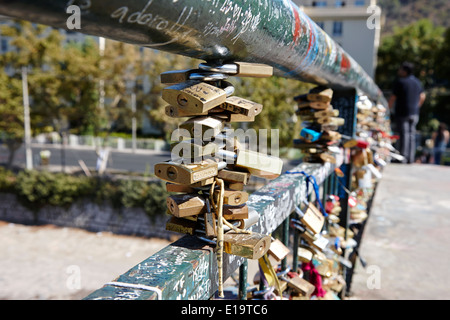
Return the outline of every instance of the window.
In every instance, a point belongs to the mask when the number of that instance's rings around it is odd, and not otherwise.
[[[326,7],[327,5],[327,1],[313,1],[312,4],[313,7]]]
[[[333,24],[333,36],[342,36],[343,30],[343,22],[341,21],[334,21]]]
[[[316,22],[316,23],[320,28],[324,30],[324,22],[322,21],[320,22]]]
[[[3,38],[2,37],[0,44],[1,48],[1,52],[4,53],[8,51],[8,40]]]

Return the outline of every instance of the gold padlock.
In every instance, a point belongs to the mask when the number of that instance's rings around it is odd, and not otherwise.
[[[279,262],[285,258],[290,252],[289,248],[288,248],[278,239],[274,239],[276,240],[272,240],[268,253],[271,257],[272,257],[278,262]]]
[[[236,96],[232,96],[227,98],[225,102],[218,106],[222,109],[234,113],[243,115],[249,117],[254,117],[261,113],[263,106],[255,102]]]
[[[188,216],[198,215],[204,213],[206,209],[205,201],[203,197],[197,194],[177,194],[179,195],[173,195],[169,196],[166,200],[168,208],[172,214],[176,217],[180,218]]]
[[[256,260],[260,258],[266,254],[270,248],[271,238],[270,236],[265,235],[257,233],[246,234],[242,233],[236,233],[232,231],[226,232],[223,237],[224,245],[224,251],[227,253],[243,257],[249,259]]]
[[[325,220],[324,216],[322,214],[312,203],[308,203],[307,209],[306,209],[304,213],[297,207],[295,208],[296,212],[300,215],[300,221],[310,230],[315,234],[316,234],[320,233],[323,227]]]
[[[225,190],[223,196],[223,203],[227,205],[231,205],[236,206],[240,205],[244,203],[248,200],[248,193],[243,191],[227,190]]]
[[[179,129],[184,129],[191,133],[194,137],[198,137],[203,140],[209,141],[217,135],[223,130],[225,120],[218,117],[203,116],[201,117],[195,117],[188,120],[179,125]]]
[[[217,176],[219,170],[226,166],[225,162],[218,163],[209,159],[207,159],[197,164],[185,164],[169,161],[157,163],[154,168],[154,172],[157,177],[168,182],[175,183],[175,184],[192,185]]]
[[[234,165],[238,168],[242,168],[246,170],[251,174],[255,176],[264,178],[269,179],[274,179],[278,177],[281,173],[283,164],[283,161],[279,158],[249,150],[242,149],[237,151],[237,153],[232,152],[223,150],[219,150],[216,155],[216,156],[224,158],[227,161],[234,161]]]
[[[193,235],[195,234],[195,231],[197,226],[197,222],[195,221],[190,220],[182,218],[179,218],[172,216],[166,224],[166,230],[184,234]]]
[[[307,99],[310,101],[319,102],[323,102],[327,103],[331,102],[333,94],[333,90],[329,88],[325,89],[321,87],[317,87],[310,90],[310,91],[307,95]]]
[[[186,113],[190,112],[194,113],[203,113],[225,102],[227,97],[227,91],[206,83],[197,81],[190,80],[167,87],[162,90],[162,99],[171,105],[181,107]]]
[[[225,205],[223,207],[223,218],[227,220],[239,220],[248,219],[249,215],[249,211],[247,206],[248,205],[245,204],[237,206]]]
[[[213,155],[218,149],[218,145],[214,143],[209,143],[205,145],[196,143],[194,138],[190,140],[184,140],[179,142],[171,143],[170,147],[172,155],[172,159],[182,158],[185,159],[199,159],[200,157]]]
[[[285,277],[284,276],[284,280],[287,281],[287,285],[292,289],[307,296],[309,296],[314,292],[315,288],[315,286],[310,283],[296,274],[291,278]]]

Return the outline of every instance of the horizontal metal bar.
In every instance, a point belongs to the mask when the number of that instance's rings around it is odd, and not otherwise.
[[[108,284],[87,296],[85,300],[127,299],[128,300],[157,299],[159,293],[162,300],[191,299],[202,300],[211,298],[218,289],[218,276],[216,258],[213,247],[193,236],[185,236],[137,265],[124,274],[115,279],[121,286]],[[248,205],[251,210],[256,210],[260,216],[259,222],[249,230],[270,235],[293,212],[295,207],[307,199],[307,190],[311,192],[313,187],[307,188],[305,177],[295,172],[301,171],[314,176],[318,184],[322,184],[335,168],[344,162],[341,155],[335,165],[328,163],[324,165],[303,163],[291,170],[292,174],[285,173],[249,196]],[[243,258],[234,255],[224,254],[224,279],[228,278],[243,262]],[[156,292],[144,289],[149,287],[156,288]],[[126,287],[122,283],[130,283],[131,287]]]
[[[68,5],[76,4],[81,9],[80,32],[112,39],[204,60],[243,61],[267,64],[273,66],[275,75],[328,86],[332,88],[356,88],[375,101],[386,104],[382,92],[361,66],[290,0],[211,0],[207,1],[193,0],[178,1],[156,0],[111,0],[107,1],[91,0],[0,0],[0,14],[66,29],[68,18],[72,15],[72,11],[66,12]]]

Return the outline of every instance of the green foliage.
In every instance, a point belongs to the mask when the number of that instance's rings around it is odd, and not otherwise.
[[[380,45],[378,53],[378,63],[376,75],[376,81],[381,88],[391,89],[391,86],[397,75],[397,71],[402,62],[407,61],[414,63],[415,67],[415,73],[422,82],[426,89],[434,85],[436,69],[438,71],[440,64],[436,53],[443,43],[443,38],[444,28],[440,27],[435,27],[431,21],[426,19],[422,19],[414,23],[403,28],[399,28],[390,36],[384,37]]]
[[[16,188],[17,194],[24,202],[30,206],[41,206],[48,204],[55,206],[67,206],[71,204],[78,198],[89,195],[93,192],[89,179],[86,177],[71,176],[60,173],[41,172],[33,170],[22,171],[17,175]]]
[[[166,199],[169,194],[166,190],[164,184],[160,182],[149,182],[137,180],[123,180],[113,181],[96,177],[91,177],[71,175],[32,170],[19,172],[17,175],[10,171],[0,167],[0,192],[6,192],[15,193],[23,204],[31,209],[36,210],[45,205],[68,207],[76,201],[85,198],[101,203],[108,201],[116,208],[143,208],[146,213],[150,216],[154,216],[158,214],[164,214],[166,210]]]

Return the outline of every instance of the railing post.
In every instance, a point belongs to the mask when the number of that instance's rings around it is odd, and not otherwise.
[[[349,137],[354,138],[356,137],[356,127],[357,121],[356,117],[357,113],[357,108],[356,104],[357,100],[357,94],[355,89],[348,89],[344,90],[335,90],[333,95],[332,106],[339,110],[340,114],[345,120],[345,125],[339,128],[340,133]],[[353,166],[350,157],[344,154],[344,162],[340,168],[344,174],[343,178],[338,177],[334,174],[334,179],[336,184],[335,189],[339,197],[342,210],[340,214],[340,220],[339,224],[345,229],[344,239],[348,241],[348,235],[350,211],[348,204],[349,195],[344,188],[351,190],[351,183],[353,172]],[[343,266],[344,279],[348,277],[347,273],[352,271]],[[346,255],[346,250],[344,249],[343,257]],[[348,153],[351,150],[346,149]]]
[[[247,286],[248,266],[248,260],[244,259],[243,263],[240,265],[239,270],[239,297],[238,295],[239,300],[247,300]]]

